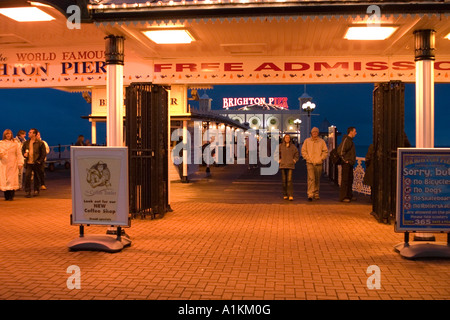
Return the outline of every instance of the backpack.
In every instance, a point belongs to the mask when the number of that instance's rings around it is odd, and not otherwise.
[[[335,148],[331,150],[330,154],[330,158],[331,162],[335,165],[339,165],[340,164],[342,160],[338,153],[337,148]]]

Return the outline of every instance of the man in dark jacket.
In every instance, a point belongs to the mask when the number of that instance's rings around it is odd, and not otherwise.
[[[44,163],[46,155],[46,150],[45,146],[43,142],[37,138],[38,130],[34,128],[31,128],[28,134],[29,140],[25,141],[22,147],[22,153],[24,157],[25,171],[25,186],[24,186],[27,198],[31,198],[31,180],[32,172],[34,175],[33,179],[34,183],[34,196],[40,195],[39,194],[42,179],[40,167]]]
[[[342,141],[337,150],[342,159],[342,168],[341,183],[340,190],[339,201],[346,202],[350,202],[353,197],[352,189],[353,179],[353,167],[356,162],[356,152],[353,140],[357,133],[355,127],[349,127],[347,130],[347,135],[344,135]]]

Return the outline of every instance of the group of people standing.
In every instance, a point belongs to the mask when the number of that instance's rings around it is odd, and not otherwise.
[[[319,137],[319,128],[313,127],[311,131],[311,137],[304,140],[301,150],[301,155],[306,162],[307,174],[307,197],[308,201],[319,200],[320,179],[323,169],[323,162],[328,156],[328,149],[324,140]],[[353,198],[352,190],[353,178],[353,167],[356,162],[356,152],[353,139],[356,135],[356,127],[349,127],[340,144],[337,149],[339,154],[342,159],[342,177],[339,197],[339,201],[344,202],[350,202]],[[279,146],[279,167],[281,172],[283,193],[283,199],[293,201],[293,181],[292,177],[296,162],[299,160],[299,149],[292,143],[289,135],[285,135]]]
[[[10,129],[6,129],[0,142],[0,190],[4,192],[5,201],[12,201],[15,195],[15,191],[24,188],[27,198],[32,197],[31,181],[33,180],[33,196],[38,196],[41,189],[46,190],[44,173],[46,157],[49,151],[49,145],[42,139],[38,130],[33,128],[28,131],[28,141],[25,137],[27,133],[23,130],[19,130],[15,138]]]
[[[38,196],[41,189],[46,189],[44,172],[46,157],[49,152],[48,144],[42,140],[37,129],[33,128],[28,131],[28,140],[25,139],[26,131],[20,130],[14,139],[12,130],[6,129],[3,133],[3,137],[0,143],[0,190],[4,192],[5,200],[13,200],[16,190],[22,189],[22,181],[27,198],[32,197],[31,182],[33,175],[33,196]],[[306,162],[307,172],[307,200],[311,201],[320,199],[319,192],[324,160],[328,157],[328,151],[325,141],[319,137],[319,129],[315,126],[311,131],[311,136],[304,141],[301,150],[301,155]],[[339,197],[339,201],[348,202],[352,201],[353,167],[356,162],[356,152],[353,139],[356,135],[356,128],[350,126],[337,149],[342,161],[342,176]],[[285,200],[293,201],[293,171],[299,159],[299,151],[296,145],[292,143],[289,135],[285,135],[280,143],[278,153],[278,160],[282,178],[283,196]],[[76,145],[85,145],[84,138],[81,134]]]
[[[79,135],[76,142],[75,141],[75,146],[90,146],[91,144],[89,140],[85,140],[83,135]]]

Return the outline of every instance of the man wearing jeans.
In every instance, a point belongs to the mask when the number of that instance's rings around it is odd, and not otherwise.
[[[347,130],[347,135],[344,135],[342,141],[337,150],[342,159],[342,170],[340,192],[339,201],[344,202],[350,202],[353,197],[352,189],[353,179],[353,167],[356,162],[356,152],[353,140],[357,133],[355,127],[349,127]]]
[[[25,197],[30,198],[31,196],[31,178],[33,173],[34,189],[34,196],[38,196],[41,185],[42,178],[41,173],[42,172],[40,168],[46,156],[46,151],[45,146],[42,141],[37,138],[38,133],[37,129],[31,128],[28,134],[29,140],[25,141],[22,147],[22,153],[25,159],[24,163],[25,165],[25,180],[24,184],[26,195]]]
[[[316,200],[320,199],[319,195],[320,179],[323,170],[322,166],[323,162],[328,156],[328,150],[325,141],[319,137],[319,129],[315,126],[311,131],[311,137],[306,139],[303,143],[301,151],[302,157],[305,159],[307,168],[307,191],[308,201]]]

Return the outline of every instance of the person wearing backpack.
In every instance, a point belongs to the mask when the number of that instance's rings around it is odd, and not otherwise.
[[[353,167],[356,162],[356,151],[355,146],[353,140],[357,133],[355,127],[349,127],[347,130],[347,135],[344,135],[342,141],[337,150],[342,160],[341,161],[342,170],[341,179],[341,184],[340,188],[339,201],[344,202],[350,202],[353,197],[352,187],[353,181]]]

